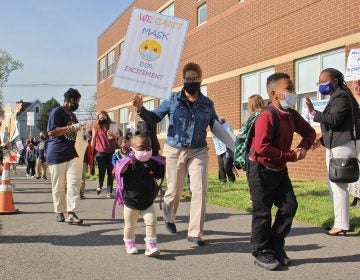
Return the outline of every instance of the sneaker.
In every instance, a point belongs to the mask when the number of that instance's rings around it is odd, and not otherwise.
[[[31,175],[31,178],[35,178],[34,174],[32,177]]]
[[[207,242],[199,237],[194,237],[188,236],[187,239],[188,241],[193,243],[197,246],[203,246],[207,245]]]
[[[138,248],[137,250],[136,244],[134,240],[129,240],[125,241],[124,239],[125,245],[125,247],[127,254],[137,254],[138,252]]]
[[[175,223],[165,222],[165,226],[168,232],[174,234],[177,232],[176,226]]]
[[[108,193],[106,196],[106,198],[112,199],[113,197],[114,199],[114,195],[112,193]]]
[[[101,193],[102,189],[103,188],[98,187],[96,190],[96,194],[99,195]]]
[[[72,212],[69,212],[67,218],[65,220],[66,223],[71,224],[82,224],[83,222],[83,220],[78,218],[76,214]]]
[[[254,263],[268,270],[272,270],[276,269],[280,265],[279,261],[275,258],[273,252],[270,250],[264,250],[260,252],[255,256],[255,260]]]
[[[291,263],[291,259],[289,258],[284,250],[285,249],[278,249],[274,251],[274,255],[276,259],[281,265],[285,266],[289,266]]]
[[[83,200],[81,199],[86,199],[85,195],[83,194],[85,193],[80,193],[80,199]]]
[[[26,177],[30,177],[31,176],[27,173],[26,172]]]
[[[64,214],[62,213],[58,213],[57,218],[56,216],[56,221],[59,222],[64,222],[65,220]]]
[[[40,179],[42,177],[39,176],[37,177],[36,178],[36,179]]]
[[[150,257],[155,256],[156,256],[160,255],[160,251],[157,246],[157,242],[156,239],[152,239],[150,240],[145,238],[144,240],[145,240],[146,249],[145,250],[145,255]]]

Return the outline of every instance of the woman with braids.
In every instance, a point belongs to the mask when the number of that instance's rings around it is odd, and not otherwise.
[[[113,190],[113,178],[112,171],[113,167],[112,162],[112,156],[114,152],[117,145],[117,136],[116,129],[110,129],[115,125],[112,121],[106,111],[101,111],[97,116],[96,126],[93,128],[91,145],[96,152],[96,160],[98,164],[99,174],[99,185],[96,191],[98,196],[101,193],[105,176],[105,173],[107,173],[107,198],[113,198],[112,192]]]
[[[314,116],[314,121],[321,124],[322,137],[314,142],[313,148],[319,147],[320,143],[326,148],[326,163],[328,169],[330,152],[330,145],[333,157],[344,158],[357,156],[354,139],[360,139],[360,128],[358,122],[360,115],[357,103],[350,90],[345,83],[343,74],[338,70],[331,68],[327,68],[320,73],[319,80],[318,89],[321,94],[330,96],[329,101],[323,112],[315,111],[310,98],[306,96],[305,103],[310,114]],[[334,225],[327,233],[333,236],[341,234],[346,235],[346,232],[350,230],[349,219],[349,195],[347,183],[334,183],[329,180],[329,187],[334,209]]]

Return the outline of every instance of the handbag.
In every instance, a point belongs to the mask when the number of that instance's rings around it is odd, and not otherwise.
[[[358,181],[359,177],[359,162],[356,157],[344,158],[334,158],[332,152],[331,147],[333,135],[333,130],[331,130],[330,137],[330,157],[328,174],[330,182],[339,183],[352,183]],[[356,151],[356,127],[354,122],[354,128],[355,134],[353,134],[355,149]],[[354,120],[353,105],[349,96],[352,113],[352,117]]]

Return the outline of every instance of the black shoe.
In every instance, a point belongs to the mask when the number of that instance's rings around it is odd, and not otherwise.
[[[282,249],[278,249],[280,250],[275,250],[274,257],[275,255],[275,257],[281,265],[285,266],[289,266],[291,263],[291,259],[287,256],[286,252]]]
[[[102,189],[103,188],[98,187],[96,190],[96,194],[99,195],[101,193]]]
[[[78,218],[76,214],[71,212],[69,212],[67,218],[65,220],[66,223],[71,224],[82,224],[83,222],[83,220]]]
[[[64,214],[62,213],[58,213],[57,218],[56,216],[56,221],[59,222],[64,222],[65,220]]]
[[[207,242],[199,237],[194,237],[188,236],[187,239],[188,241],[193,243],[198,246],[203,246],[207,245]]]
[[[169,233],[175,234],[177,231],[175,223],[165,222],[165,226]]]
[[[80,193],[80,198],[81,200],[86,199],[85,195],[83,194],[85,193]]]
[[[37,177],[36,178],[36,179],[40,179],[42,177],[39,176]]]
[[[272,270],[276,269],[280,265],[279,261],[275,258],[273,252],[270,250],[264,250],[260,252],[255,256],[255,260],[254,263],[268,270]]]
[[[47,177],[45,176],[42,177],[44,178],[42,179],[47,180]]]

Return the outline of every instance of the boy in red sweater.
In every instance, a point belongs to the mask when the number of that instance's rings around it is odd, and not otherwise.
[[[252,213],[252,232],[251,236],[252,252],[256,264],[270,270],[276,269],[280,265],[289,265],[291,261],[284,250],[285,237],[289,233],[297,208],[297,202],[285,163],[304,159],[308,149],[310,149],[316,137],[315,130],[302,117],[297,111],[290,109],[297,103],[297,96],[294,92],[294,86],[287,73],[275,73],[267,78],[267,91],[271,101],[270,105],[279,119],[273,119],[273,115],[270,110],[263,110],[255,123],[255,133],[250,150],[249,163],[247,174],[248,181],[250,188],[253,206]],[[302,140],[295,149],[291,150],[294,131],[302,136]],[[274,204],[278,209],[272,226],[271,209]]]

